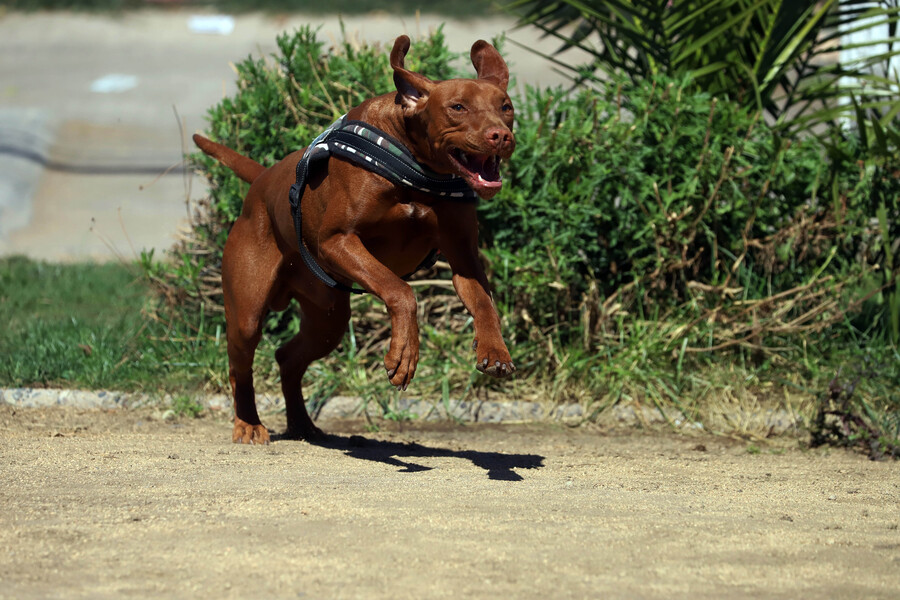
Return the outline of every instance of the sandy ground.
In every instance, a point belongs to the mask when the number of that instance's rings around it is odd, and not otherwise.
[[[110,597],[435,598],[897,598],[900,580],[900,465],[835,450],[809,451],[792,440],[749,453],[746,444],[729,439],[542,425],[496,426],[403,426],[371,433],[354,420],[320,423],[335,436],[326,446],[279,439],[267,448],[231,445],[229,423],[214,418],[168,423],[145,412],[1,408],[0,413],[0,462],[4,483],[0,490],[0,598]],[[277,432],[284,424],[272,416],[268,423]]]

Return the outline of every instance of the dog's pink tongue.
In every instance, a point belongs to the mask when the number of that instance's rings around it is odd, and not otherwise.
[[[470,176],[466,178],[469,185],[477,195],[484,199],[490,199],[500,192],[502,185],[502,181],[498,179],[493,181],[485,179],[481,174],[475,173],[470,173]]]
[[[476,175],[476,183],[479,187],[492,188],[498,188],[502,186],[502,180],[498,179],[494,180],[487,180],[480,173]]]

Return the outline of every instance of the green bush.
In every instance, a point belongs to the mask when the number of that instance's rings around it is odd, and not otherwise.
[[[506,168],[506,185],[499,196],[481,205],[483,248],[502,309],[518,328],[530,323],[545,331],[552,327],[562,344],[588,339],[585,348],[597,347],[610,297],[645,315],[685,308],[696,326],[679,330],[695,345],[714,346],[718,342],[760,346],[768,330],[780,334],[779,344],[792,334],[821,329],[845,317],[841,307],[813,310],[823,294],[850,295],[847,276],[868,273],[876,259],[860,250],[873,239],[872,211],[864,191],[873,179],[853,165],[854,137],[832,144],[830,166],[823,145],[814,139],[784,140],[741,106],[690,90],[689,82],[658,77],[644,86],[625,79],[598,91],[529,90],[517,103],[517,152]],[[267,58],[248,58],[237,65],[238,93],[210,110],[209,136],[267,165],[304,145],[341,114],[364,99],[393,89],[386,47],[342,43],[327,52],[310,27],[277,38],[278,52]],[[240,211],[247,186],[227,168],[199,152],[191,157],[212,183],[210,205],[198,215],[192,240],[178,250],[176,260],[163,270],[148,260],[147,266],[175,302],[192,308],[205,302],[207,315],[222,311],[218,280],[221,252],[228,229]],[[413,45],[409,66],[435,79],[458,76],[440,30]],[[291,316],[274,317],[269,330],[296,331]],[[786,293],[793,306],[781,314],[767,298]],[[749,319],[743,306],[754,300],[762,304]],[[745,322],[729,329],[720,326],[723,319]],[[807,315],[790,329],[782,326],[797,315]]]
[[[888,362],[897,351],[887,341],[883,289],[893,282],[882,267],[896,265],[896,182],[887,157],[878,169],[867,168],[859,148],[868,144],[856,134],[838,135],[828,148],[814,138],[785,139],[739,105],[690,90],[688,82],[660,77],[644,84],[617,80],[600,91],[530,90],[515,100],[517,151],[504,168],[504,191],[480,207],[482,250],[519,373],[507,382],[477,376],[464,349],[471,341],[471,321],[447,286],[418,286],[423,349],[416,379],[416,394],[448,400],[494,389],[511,396],[539,395],[552,401],[579,400],[595,411],[625,399],[673,404],[692,420],[711,413],[702,405],[718,394],[734,394],[734,381],[772,391],[773,382],[814,395],[835,378],[836,365]],[[336,118],[367,97],[393,90],[387,47],[341,43],[327,52],[311,28],[280,36],[276,55],[238,63],[238,93],[210,110],[209,136],[267,165],[303,146]],[[191,157],[211,182],[211,200],[197,212],[191,239],[175,249],[171,262],[159,263],[146,254],[144,266],[166,298],[163,320],[204,316],[207,332],[221,325],[220,258],[227,232],[240,210],[247,186],[227,169],[198,152]],[[354,298],[354,320],[342,347],[325,361],[312,365],[307,397],[316,401],[340,392],[360,395],[378,402],[391,415],[392,397],[380,364],[389,337],[383,307],[372,297]],[[412,46],[410,66],[436,80],[458,75],[440,30]],[[882,368],[880,380],[862,380],[855,396],[877,415],[897,415],[897,368]],[[296,317],[288,311],[270,318],[255,381],[262,387],[275,387],[277,375],[270,355],[277,342],[297,330]],[[427,278],[450,278],[445,266]],[[873,185],[884,201],[872,204]]]
[[[829,174],[823,146],[814,139],[782,140],[750,113],[734,103],[718,102],[707,94],[687,91],[686,82],[655,78],[651,85],[635,85],[626,81],[595,91],[530,90],[518,108],[517,151],[508,168],[506,188],[492,202],[483,204],[481,214],[486,254],[490,257],[500,297],[513,314],[525,311],[540,328],[563,323],[580,336],[584,303],[608,298],[627,286],[632,296],[665,311],[700,301],[715,289],[746,301],[788,291],[811,278],[838,272],[848,263],[830,260],[832,248],[856,238],[839,236],[836,221],[863,223],[869,213],[841,206],[837,214],[826,184]],[[841,165],[838,182],[847,180],[846,165]],[[843,253],[852,259],[852,248]]]
[[[849,217],[841,223],[840,246],[843,252],[866,264],[878,265],[878,272],[869,276],[869,288],[877,291],[858,318],[862,328],[874,328],[885,333],[895,346],[900,340],[900,278],[897,273],[900,266],[900,119],[885,117],[873,110],[869,113],[857,109],[857,128],[852,134],[840,129],[832,130],[829,150],[834,191],[835,212]],[[840,179],[840,172],[848,175]]]

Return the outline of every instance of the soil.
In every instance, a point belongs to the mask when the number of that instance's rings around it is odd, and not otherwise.
[[[230,423],[219,417],[172,422],[136,410],[23,409],[0,405],[0,557],[0,598],[244,597],[291,598],[898,598],[900,581],[900,462],[871,462],[861,455],[832,449],[807,450],[796,440],[754,445],[728,438],[541,424],[499,426],[387,423],[375,434],[361,421],[319,422],[332,436],[324,446],[282,439],[262,448],[230,444]],[[276,433],[285,425],[276,414],[266,420]]]

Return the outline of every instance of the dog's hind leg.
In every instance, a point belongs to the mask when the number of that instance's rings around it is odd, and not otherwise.
[[[281,384],[285,400],[287,423],[286,436],[314,441],[324,439],[324,433],[314,425],[307,411],[302,393],[302,377],[312,362],[326,356],[338,346],[347,328],[350,316],[349,294],[334,291],[334,302],[327,310],[298,297],[301,307],[301,321],[299,333],[277,350],[275,355],[280,368]]]
[[[245,217],[240,217],[235,223],[226,243],[222,263],[222,280],[226,321],[227,350],[229,363],[229,377],[233,393],[235,413],[233,435],[233,443],[268,444],[270,439],[268,431],[261,422],[256,408],[252,369],[255,352],[261,337],[263,319],[268,312],[281,256],[273,245],[266,246],[253,243],[255,225]]]

